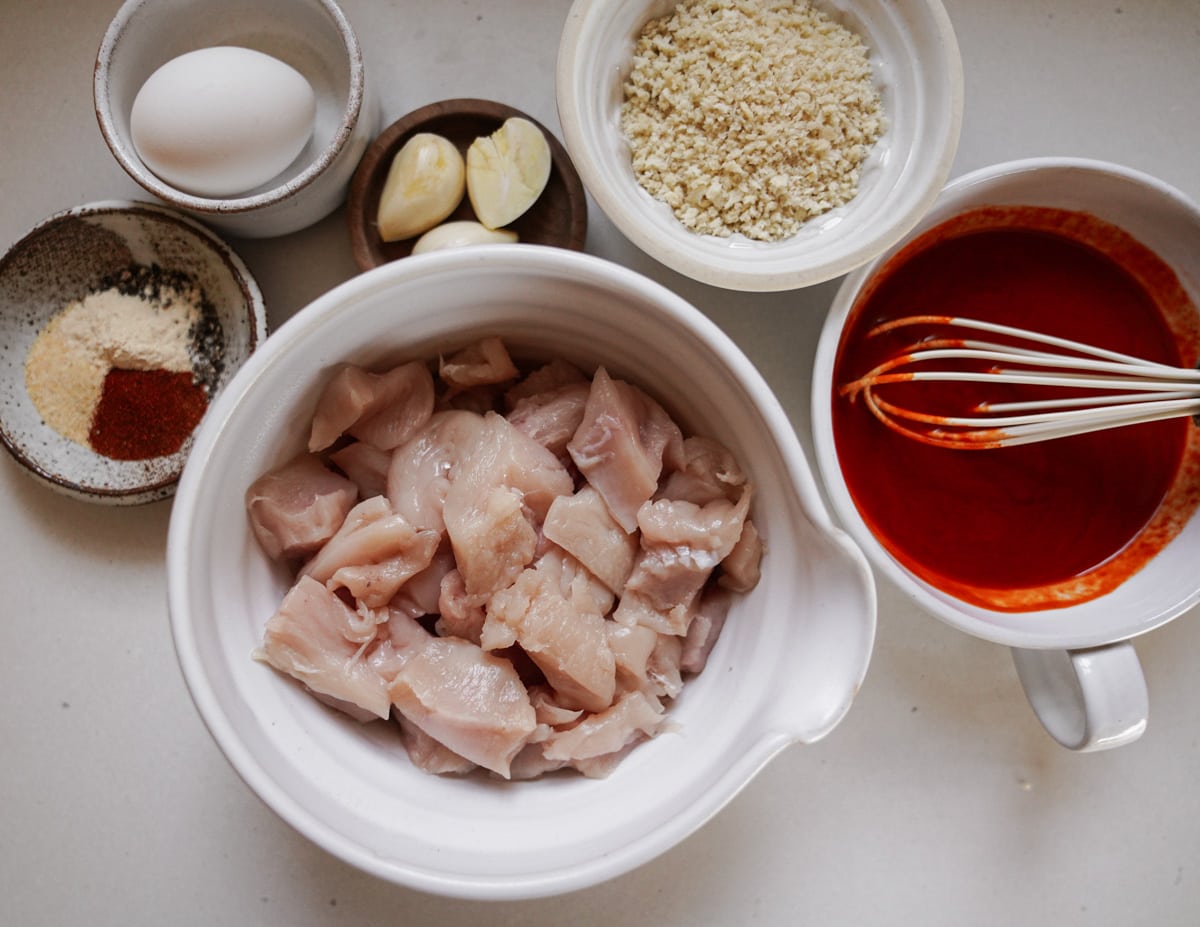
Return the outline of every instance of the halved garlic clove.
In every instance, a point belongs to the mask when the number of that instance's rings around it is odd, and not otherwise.
[[[413,246],[412,253],[417,254],[444,249],[479,244],[514,243],[518,241],[517,233],[509,230],[499,229],[490,229],[478,222],[469,220],[462,220],[441,224],[424,233]]]
[[[444,137],[431,133],[418,133],[410,138],[395,155],[381,195],[377,218],[380,237],[388,242],[410,238],[431,229],[450,215],[462,200],[465,188],[465,167],[463,157],[454,144]]]
[[[483,225],[495,229],[509,224],[526,212],[540,196],[548,181],[551,169],[551,151],[547,140],[538,126],[521,117],[510,117],[493,134],[476,139],[468,149],[466,160],[467,193],[476,216]]]

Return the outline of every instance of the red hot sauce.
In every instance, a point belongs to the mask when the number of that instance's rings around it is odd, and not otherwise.
[[[862,293],[848,321],[834,369],[833,427],[837,452],[850,494],[866,523],[894,558],[928,583],[967,602],[995,610],[1022,611],[1065,606],[1091,599],[1116,587],[1171,540],[1200,503],[1200,437],[1189,419],[1162,421],[1011,448],[965,451],[931,447],[896,433],[876,420],[864,404],[841,396],[837,390],[915,340],[913,329],[866,339],[865,333],[883,321],[913,315],[956,315],[1033,329],[1168,364],[1194,366],[1200,358],[1200,316],[1169,266],[1121,230],[1087,214],[1050,209],[988,207],[954,218],[922,235],[891,259]],[[948,410],[970,399],[951,383],[906,384],[908,404]]]

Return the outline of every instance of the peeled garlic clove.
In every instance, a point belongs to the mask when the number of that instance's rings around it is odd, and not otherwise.
[[[541,130],[528,119],[513,117],[506,120],[493,135],[477,138],[468,149],[466,161],[467,193],[477,218],[485,226],[494,229],[507,225],[525,213],[540,196],[548,181],[551,168],[551,151],[547,140]]]
[[[431,229],[451,214],[462,199],[465,187],[465,168],[462,156],[454,144],[444,137],[431,133],[418,133],[410,138],[395,155],[382,192],[378,211],[377,222],[381,239],[389,242],[409,238]]]
[[[499,229],[490,229],[476,221],[464,220],[440,224],[424,233],[413,246],[412,253],[417,254],[438,250],[477,244],[514,243],[518,241],[517,233],[509,230]]]

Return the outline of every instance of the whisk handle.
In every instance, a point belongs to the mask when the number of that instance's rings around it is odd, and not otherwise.
[[[1032,707],[1048,733],[1068,749],[1083,752],[1103,750],[1124,745],[1139,739],[1147,726],[1148,694],[1141,666],[1132,644],[1122,641],[1113,644],[1078,650],[1040,650],[1013,648],[1012,653],[1017,672]]]

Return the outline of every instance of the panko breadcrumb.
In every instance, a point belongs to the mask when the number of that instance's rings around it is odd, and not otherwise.
[[[697,0],[680,4],[669,17],[650,21],[639,35],[621,109],[621,127],[630,145],[634,170],[639,183],[655,198],[666,203],[686,229],[725,238],[739,233],[752,240],[778,241],[796,234],[804,222],[850,201],[857,194],[860,169],[883,130],[884,121],[867,49],[861,38],[803,0]]]

